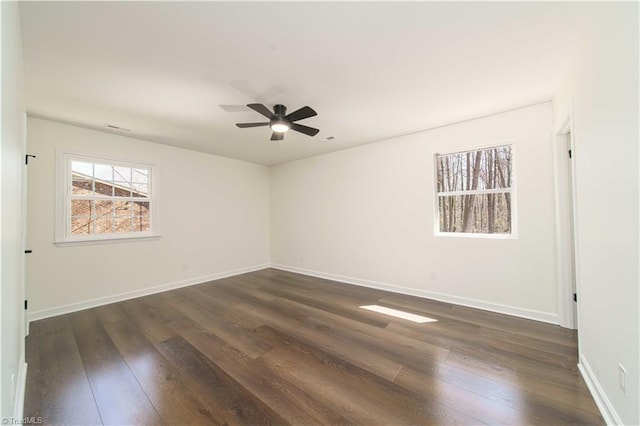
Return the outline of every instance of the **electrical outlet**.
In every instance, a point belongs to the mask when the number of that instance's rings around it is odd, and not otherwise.
[[[619,384],[625,395],[626,395],[626,370],[622,364],[618,364],[619,370]]]
[[[436,271],[433,271],[433,269],[430,273],[430,278],[431,280],[435,280],[437,279],[437,275]]]
[[[181,270],[183,271],[187,271],[189,269],[189,265],[186,263],[185,263],[181,265]]]

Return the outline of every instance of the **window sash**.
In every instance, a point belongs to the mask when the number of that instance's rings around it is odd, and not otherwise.
[[[484,145],[469,149],[445,153],[435,153],[433,157],[434,165],[433,171],[434,181],[434,235],[461,237],[503,239],[517,239],[517,233],[516,181],[515,146],[512,140],[508,140]],[[509,199],[510,219],[510,233],[486,232],[464,232],[449,230],[441,230],[441,226],[440,207],[441,201],[452,197],[477,196],[483,196],[490,194],[508,194]],[[489,189],[481,189],[469,190],[453,188],[458,190],[439,190],[446,185],[439,180],[444,174],[446,169],[441,168],[441,161],[443,158],[470,153],[484,152],[498,148],[509,148],[511,153],[509,163],[510,170],[510,174],[504,187],[496,187]]]
[[[490,194],[505,193],[512,193],[511,188],[500,188],[496,189],[473,190],[455,191],[450,191],[438,192],[439,197],[451,196],[464,195]]]
[[[58,192],[59,198],[57,210],[60,216],[57,220],[55,244],[95,243],[121,240],[126,239],[157,238],[156,217],[155,183],[156,178],[155,165],[114,160],[108,158],[87,156],[80,154],[74,154],[58,150]],[[131,174],[143,169],[147,174],[146,185],[147,193],[140,196],[118,195],[113,192],[109,195],[95,193],[95,187],[97,182],[109,185],[120,185],[120,181],[102,179],[94,175],[85,177],[91,182],[91,194],[73,194],[74,182],[73,162],[82,162],[102,165],[124,169],[131,169]],[[72,219],[85,218],[90,225],[90,233],[72,233]],[[85,214],[73,215],[72,202],[78,200],[91,202],[91,206]],[[141,214],[139,208],[131,206],[117,214],[116,203],[145,203],[146,214]],[[96,214],[95,202],[112,202],[111,213]],[[96,221],[101,219],[111,222],[111,232],[96,232]],[[127,231],[126,220],[131,221],[135,220],[140,222],[136,224],[132,223]],[[140,228],[149,227],[145,230],[135,230],[136,226]],[[135,193],[135,186],[130,190]],[[118,230],[119,225],[125,227]]]

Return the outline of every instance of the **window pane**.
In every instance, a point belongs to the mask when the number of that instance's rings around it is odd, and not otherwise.
[[[133,219],[133,223],[134,231],[140,232],[149,231],[150,229],[150,218],[148,217],[134,217]]]
[[[91,200],[71,200],[71,216],[91,216]]]
[[[114,180],[113,171],[113,166],[106,165],[102,164],[94,164],[94,175],[95,179],[107,182],[111,182]]]
[[[510,188],[512,180],[512,145],[504,145],[480,150],[442,155],[437,155],[437,189],[439,193],[446,192],[472,190],[482,190],[504,188]]]
[[[132,180],[130,180],[134,183],[144,184],[148,184],[149,182],[149,170],[147,169],[132,169]]]
[[[92,220],[90,216],[85,217],[71,217],[71,230],[70,235],[77,235],[88,234],[92,233]]]
[[[114,166],[114,181],[119,182],[127,182],[127,183],[131,182],[131,175],[132,169],[127,167]]]
[[[116,216],[125,217],[131,217],[133,214],[133,210],[134,206],[132,202],[130,201],[115,201],[115,214]]]
[[[113,196],[113,186],[111,183],[107,183],[99,181],[95,181],[95,193],[96,195]]]
[[[490,194],[439,196],[439,228],[440,232],[499,234],[511,234],[511,194],[507,193]]]
[[[93,175],[93,163],[76,161],[72,161],[72,173],[77,174],[83,175],[87,177],[92,177]]]
[[[131,197],[132,184],[131,183],[131,176],[132,170],[131,168],[116,166],[114,169],[114,195],[121,197]]]
[[[110,218],[113,214],[113,211],[114,205],[113,201],[95,201],[95,213],[94,213],[96,217],[109,216]]]
[[[131,197],[131,189],[120,186],[118,185],[120,184],[115,184],[113,187],[114,192],[114,196],[119,197],[127,197],[127,198]]]
[[[113,218],[110,216],[100,216],[95,218],[95,233],[98,234],[110,233],[114,231],[112,231]]]
[[[92,179],[85,176],[74,174],[72,176],[72,195],[85,195],[89,196],[94,195],[92,185]]]
[[[148,198],[149,192],[149,186],[146,184],[133,183],[133,197],[143,197]]]
[[[459,153],[453,154],[438,156],[438,192],[443,192],[460,191],[472,188],[471,181],[467,176],[471,176],[474,163],[471,153]]]
[[[114,183],[116,187],[121,188],[128,190],[130,190],[132,189],[132,185],[130,181],[120,181],[116,180]]]
[[[132,218],[130,217],[116,217],[115,220],[114,232],[120,232],[118,233],[128,232],[132,232]]]
[[[148,202],[134,202],[133,210],[133,214],[137,216],[149,217],[150,203]]]

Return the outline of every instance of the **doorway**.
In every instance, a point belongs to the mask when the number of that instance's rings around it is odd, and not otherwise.
[[[571,126],[571,120],[568,119],[556,134],[554,146],[556,193],[556,219],[557,241],[557,274],[559,305],[559,322],[562,327],[573,329],[578,329],[578,305],[579,297],[577,267],[577,245],[575,228],[577,223],[576,200],[576,174],[574,164],[576,152],[573,133]]]

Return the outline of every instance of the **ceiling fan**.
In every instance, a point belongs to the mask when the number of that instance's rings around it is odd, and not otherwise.
[[[312,108],[305,106],[287,115],[286,114],[286,106],[278,104],[273,107],[273,112],[263,104],[249,104],[246,106],[268,118],[270,122],[250,123],[237,123],[236,126],[240,128],[245,128],[265,126],[269,126],[273,132],[270,140],[283,140],[285,132],[290,129],[310,136],[316,135],[319,131],[318,129],[295,123],[294,122],[318,115]]]

